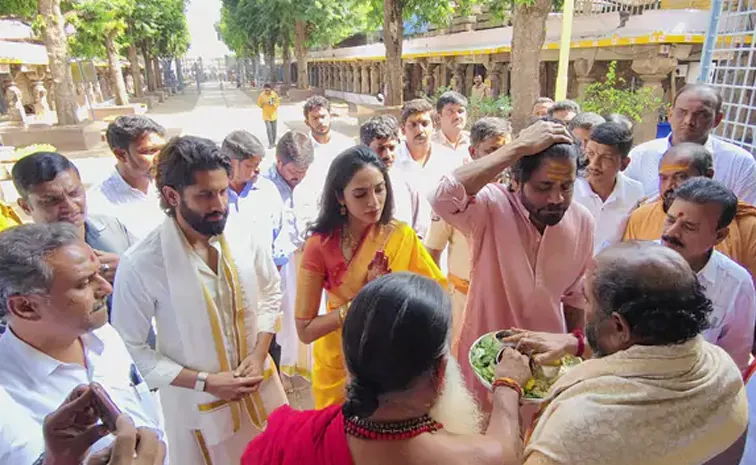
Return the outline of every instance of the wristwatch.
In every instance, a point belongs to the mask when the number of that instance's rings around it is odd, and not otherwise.
[[[195,391],[204,392],[205,390],[206,385],[206,381],[209,376],[209,373],[205,372],[199,372],[197,376],[194,388]]]

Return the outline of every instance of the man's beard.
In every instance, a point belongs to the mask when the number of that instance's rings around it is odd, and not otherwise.
[[[482,415],[475,399],[466,387],[457,361],[452,357],[448,357],[444,378],[444,384],[441,394],[431,409],[430,414],[435,420],[443,424],[445,430],[453,434],[467,435],[476,434],[481,434]]]
[[[555,207],[548,207],[536,209],[524,193],[521,187],[520,192],[521,201],[530,214],[531,218],[535,219],[539,222],[546,226],[555,226],[562,220],[569,206],[569,204],[565,207],[561,206]]]
[[[600,349],[598,341],[599,335],[599,327],[603,320],[599,317],[596,317],[592,320],[587,322],[585,328],[585,335],[590,347],[594,358],[598,358],[602,357],[606,354]]]
[[[228,217],[229,211],[227,207],[224,211],[214,211],[207,215],[204,215],[191,209],[181,197],[179,209],[179,212],[184,220],[197,232],[207,237],[217,236],[223,233]],[[224,216],[219,220],[208,220],[207,217],[221,214]]]

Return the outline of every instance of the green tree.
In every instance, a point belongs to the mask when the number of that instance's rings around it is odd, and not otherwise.
[[[92,59],[106,57],[108,61],[111,80],[114,85],[116,105],[125,105],[129,103],[118,51],[123,44],[124,37],[127,26],[127,19],[130,15],[134,7],[134,0],[80,0],[72,4],[73,10],[68,16],[69,21],[76,28],[76,33],[70,39],[71,48],[76,56]]]
[[[0,16],[17,16],[28,19],[34,18],[38,12],[36,0],[3,0],[0,4]]]
[[[545,41],[546,21],[550,12],[556,7],[560,8],[563,0],[486,0],[490,8],[499,18],[512,18],[513,33],[511,48],[511,90],[513,109],[511,119],[513,130],[517,132],[523,128],[529,119],[534,102],[540,95],[540,53]]]
[[[644,112],[649,108],[656,109],[662,109],[662,100],[653,95],[652,89],[645,87],[635,90],[629,89],[624,79],[616,75],[616,61],[611,61],[604,81],[592,83],[586,87],[585,92],[580,101],[581,107],[584,111],[593,112],[601,114],[619,113],[628,117],[637,123],[641,121]]]

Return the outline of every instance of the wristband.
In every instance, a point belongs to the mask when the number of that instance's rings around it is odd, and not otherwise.
[[[206,387],[206,382],[209,375],[207,372],[199,372],[197,376],[194,388],[194,390],[200,392],[204,392]]]
[[[583,357],[585,350],[585,341],[583,332],[579,329],[575,329],[577,330],[573,330],[571,334],[576,337],[578,341],[578,345],[577,350],[575,356],[578,357]]]
[[[498,387],[502,386],[507,387],[516,391],[519,397],[523,397],[523,390],[519,383],[511,378],[503,377],[495,379],[492,385],[492,389],[494,390]]]

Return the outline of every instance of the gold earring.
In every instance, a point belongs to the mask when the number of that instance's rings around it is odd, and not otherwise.
[[[344,205],[341,205],[340,210],[340,215],[342,216],[346,216],[346,209]]]

